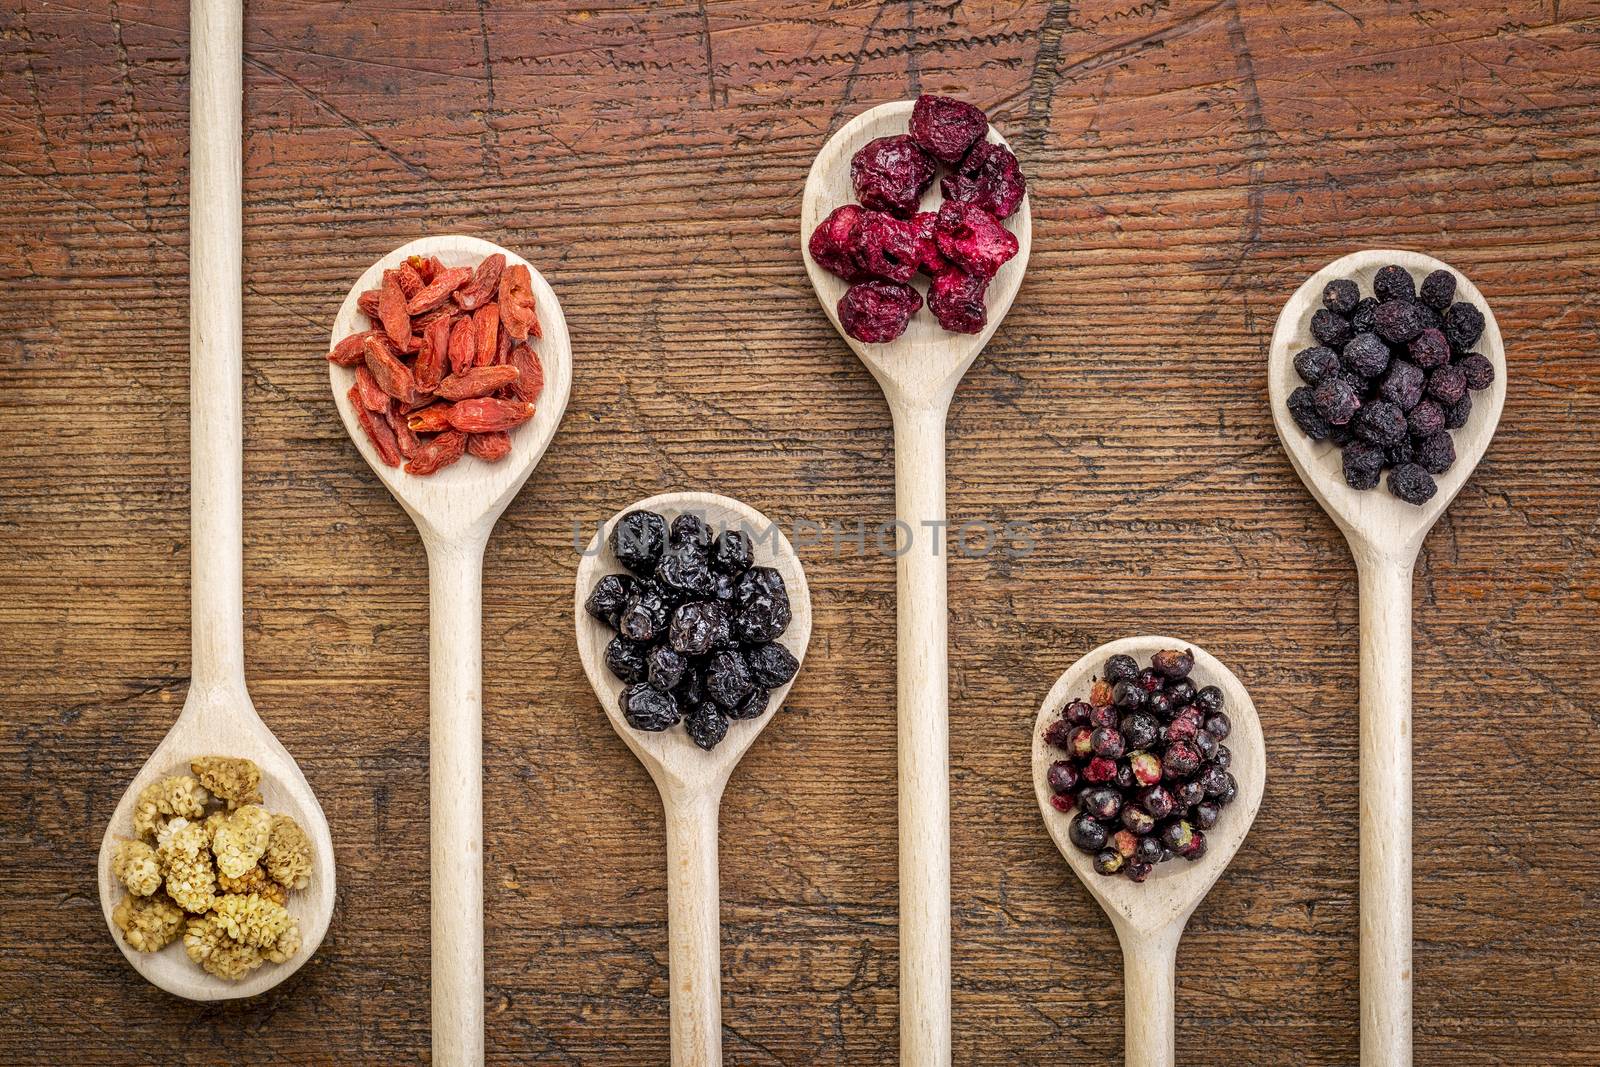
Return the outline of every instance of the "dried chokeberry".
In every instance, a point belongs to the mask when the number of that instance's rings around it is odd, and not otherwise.
[[[1292,391],[1288,398],[1287,408],[1298,427],[1312,440],[1319,441],[1328,439],[1333,429],[1317,408],[1314,398],[1312,386],[1301,386]]]
[[[1450,305],[1443,314],[1445,334],[1451,345],[1464,351],[1470,348],[1481,336],[1485,327],[1485,316],[1476,306],[1462,302],[1457,302]]]
[[[758,685],[753,688],[739,703],[736,707],[727,709],[727,713],[730,718],[741,720],[757,718],[766,712],[770,698],[770,692],[767,688]]]
[[[1428,327],[1428,323],[1418,305],[1409,300],[1389,299],[1380,303],[1374,314],[1375,332],[1384,340],[1394,344],[1406,343],[1416,338]]]
[[[613,526],[609,539],[609,545],[618,562],[638,576],[647,577],[652,575],[666,545],[666,521],[657,513],[645,511],[632,511],[619,518]]]
[[[1342,364],[1358,379],[1376,378],[1386,370],[1390,362],[1391,354],[1389,347],[1375,332],[1361,332],[1352,337],[1342,350]]]
[[[1384,301],[1398,300],[1412,303],[1416,298],[1415,284],[1410,273],[1404,268],[1397,265],[1387,265],[1377,271],[1373,279],[1373,290],[1378,300]]]
[[[1092,728],[1115,726],[1119,720],[1118,708],[1114,705],[1091,705],[1088,717],[1088,725]]]
[[[626,686],[619,697],[620,709],[629,725],[636,729],[653,732],[663,731],[678,723],[680,719],[679,707],[674,697],[641,683]]]
[[[1354,311],[1360,298],[1359,286],[1351,279],[1336,279],[1325,286],[1322,296],[1323,305],[1330,310],[1347,317]]]
[[[736,636],[745,643],[761,644],[776,640],[788,626],[792,618],[789,598],[781,575],[775,568],[759,566],[751,568],[740,577],[736,587],[733,627]]]
[[[648,642],[665,632],[671,607],[661,587],[655,581],[636,581],[632,586],[625,601],[618,627],[619,633],[630,640]]]
[[[712,534],[703,519],[695,514],[686,512],[673,519],[668,530],[668,547],[687,547],[698,553],[708,553],[712,543]]]
[[[728,718],[717,705],[709,701],[705,701],[690,709],[684,718],[685,731],[694,743],[703,750],[710,751],[726,737],[730,724]]]
[[[1231,764],[1231,751],[1226,744],[1219,744],[1216,752],[1212,757],[1210,762],[1226,771]]]
[[[915,102],[908,128],[910,136],[933,157],[947,164],[958,164],[973,146],[987,134],[989,124],[984,112],[973,104],[955,98],[924,93]]]
[[[1402,500],[1415,505],[1422,505],[1435,494],[1437,487],[1431,475],[1422,467],[1414,463],[1407,463],[1395,467],[1389,474],[1388,485],[1391,492]]]
[[[1306,348],[1295,355],[1293,363],[1297,373],[1307,384],[1314,385],[1336,373],[1340,366],[1340,356],[1328,347],[1319,345]]]
[[[753,562],[753,546],[750,536],[741,530],[728,529],[718,535],[713,544],[711,554],[712,566],[718,573],[736,577],[749,568]]]
[[[868,276],[895,282],[908,282],[916,275],[922,257],[921,232],[917,223],[880,211],[867,211],[862,214],[852,238],[851,252],[855,261]]]
[[[1494,364],[1485,356],[1477,353],[1471,353],[1462,357],[1456,365],[1462,373],[1469,389],[1474,390],[1486,389],[1493,383],[1495,376]]]
[[[1320,344],[1335,348],[1341,348],[1353,337],[1354,331],[1348,318],[1333,311],[1323,308],[1316,311],[1313,315],[1310,326],[1310,333]]]
[[[1081,725],[1089,722],[1091,707],[1085,700],[1072,700],[1061,710],[1063,719],[1075,725]]]
[[[989,278],[1006,262],[1016,255],[1019,245],[1017,238],[1002,226],[996,217],[979,206],[948,199],[939,209],[935,233],[940,251],[949,260],[968,274]]]
[[[1414,364],[1404,360],[1394,360],[1391,365],[1379,388],[1379,396],[1399,406],[1404,411],[1408,411],[1421,400],[1426,379],[1424,372]]]
[[[1005,146],[981,140],[974,144],[952,174],[942,180],[941,190],[947,201],[956,201],[971,204],[1002,220],[1012,215],[1020,205],[1026,193],[1026,181],[1015,155]]]
[[[1374,315],[1379,302],[1375,297],[1363,297],[1357,304],[1350,317],[1352,327],[1357,333],[1364,332],[1372,332],[1375,327]]]
[[[605,650],[605,663],[612,674],[626,684],[643,683],[648,678],[648,643],[633,641],[619,635],[611,639]]]
[[[784,646],[774,641],[748,649],[746,658],[754,678],[757,683],[770,689],[779,687],[789,682],[798,671],[799,663],[793,654]]]
[[[969,274],[953,266],[935,276],[930,284],[927,304],[934,317],[945,330],[956,333],[973,334],[980,333],[988,323],[984,298],[989,279],[979,275]]]
[[[1384,447],[1402,444],[1406,440],[1408,431],[1404,412],[1397,405],[1385,400],[1376,400],[1363,406],[1351,421],[1351,427],[1358,438]]]
[[[865,343],[886,343],[899,337],[905,330],[912,316],[923,305],[922,297],[915,289],[902,283],[879,280],[871,280],[852,284],[838,302],[837,311],[841,326],[850,337]]]
[[[1332,377],[1324,380],[1312,389],[1312,399],[1317,413],[1331,425],[1346,425],[1355,417],[1362,406],[1359,391],[1340,377]]]
[[[1117,775],[1117,765],[1116,761],[1107,757],[1091,756],[1081,771],[1086,780],[1093,784],[1101,785],[1114,782]]]
[[[1435,310],[1442,312],[1446,310],[1452,302],[1456,287],[1456,278],[1450,271],[1441,269],[1432,272],[1425,277],[1420,288],[1420,298],[1423,303]]]
[[[851,161],[851,178],[858,201],[866,208],[909,216],[915,212],[922,196],[936,175],[936,161],[907,134],[875,138],[857,151]]]
[[[1417,441],[1415,461],[1431,474],[1437,475],[1445,473],[1453,466],[1456,456],[1452,436],[1446,431],[1442,431]]]
[[[1467,384],[1465,375],[1458,365],[1447,365],[1435,369],[1427,376],[1426,393],[1447,407],[1457,402],[1467,394]]]
[[[1357,490],[1368,490],[1376,487],[1380,480],[1383,467],[1386,461],[1385,452],[1381,447],[1357,440],[1345,446],[1341,458],[1343,476],[1350,487]]]
[[[1435,401],[1424,397],[1407,414],[1408,429],[1413,438],[1424,438],[1432,435],[1445,428],[1445,410]]]

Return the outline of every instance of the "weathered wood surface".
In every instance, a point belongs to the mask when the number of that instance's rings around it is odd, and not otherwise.
[[[1250,2],[871,4],[254,4],[245,41],[246,623],[251,693],[327,807],[342,868],[335,924],[315,961],[261,1001],[221,1009],[176,1002],[141,982],[107,940],[96,902],[93,847],[124,784],[172,720],[187,674],[186,3],[17,0],[0,13],[0,195],[4,310],[0,535],[10,570],[0,586],[0,895],[0,1061],[22,1063],[420,1062],[427,1059],[426,566],[414,529],[343,438],[320,357],[337,301],[373,257],[421,232],[481,232],[535,260],[561,295],[574,337],[575,385],[563,430],[488,547],[485,646],[488,1045],[492,1063],[660,1064],[667,1044],[662,821],[654,789],[595,707],[569,631],[574,529],[660,489],[714,489],[787,521],[876,525],[892,515],[890,428],[881,395],[816,308],[796,249],[799,194],[813,152],[856,109],[923,89],[959,91],[987,107],[1019,147],[1034,183],[1035,249],[1018,304],[955,398],[948,469],[951,519],[1034,524],[1032,555],[951,560],[955,1060],[963,1064],[1114,1063],[1121,1054],[1121,982],[1114,935],[1044,835],[1028,780],[1028,735],[1037,701],[1063,667],[1101,640],[1144,631],[1186,633],[1227,660],[1253,692],[1269,739],[1269,788],[1252,835],[1194,920],[1179,955],[1178,1032],[1183,1063],[1349,1065],[1356,1060],[1355,574],[1343,543],[1281,455],[1265,405],[1264,350],[1280,302],[1308,272],[1353,247],[1392,244],[1432,251],[1468,272],[1495,304],[1514,378],[1496,444],[1426,546],[1416,577],[1417,1041],[1419,1064],[1592,1064],[1600,1040],[1597,815],[1600,417],[1600,5]],[[825,543],[801,548],[813,589],[816,636],[787,708],[735,774],[723,806],[724,1042],[729,1064],[891,1064],[896,1046],[893,560]]]

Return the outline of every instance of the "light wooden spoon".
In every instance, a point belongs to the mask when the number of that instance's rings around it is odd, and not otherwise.
[[[988,324],[979,335],[945,332],[924,307],[901,337],[887,344],[864,344],[846,335],[840,325],[836,306],[848,284],[814,263],[807,246],[812,231],[835,207],[856,201],[849,173],[852,155],[873,138],[906,133],[914,101],[897,101],[869,109],[841,128],[820,151],[809,173],[802,204],[801,248],[815,293],[834,326],[881,385],[892,412],[895,437],[897,519],[909,539],[897,559],[901,1062],[916,1067],[935,1067],[950,1063],[950,898],[949,849],[947,601],[945,539],[945,421],[954,390],[1010,308],[1022,281],[1031,245],[1031,212],[1027,197],[1005,225],[1019,239],[1019,252],[998,271],[987,291]],[[936,182],[922,209],[936,209],[942,198]],[[991,127],[989,141],[1006,141]]]
[[[684,512],[698,515],[714,533],[730,528],[744,530],[755,542],[755,565],[774,567],[781,573],[791,604],[791,623],[778,641],[803,663],[812,627],[809,591],[800,561],[782,531],[759,512],[738,501],[709,493],[677,492],[646,498],[616,514],[592,539],[578,568],[574,608],[578,651],[589,680],[615,731],[651,774],[663,801],[667,839],[671,1062],[676,1067],[709,1067],[721,1063],[718,814],[721,796],[735,766],[761,732],[778,713],[794,681],[771,691],[768,712],[756,719],[731,721],[726,738],[709,753],[698,748],[680,725],[659,733],[634,730],[621,714],[619,701],[624,685],[605,665],[605,648],[615,634],[585,611],[584,604],[597,581],[605,575],[625,572],[609,547],[609,533],[620,516],[635,510],[655,511],[670,522]]]
[[[330,364],[331,392],[357,449],[415,522],[428,554],[430,583],[430,799],[432,914],[432,1060],[439,1067],[480,1064],[483,1060],[482,765],[481,615],[482,555],[493,525],[542,457],[564,413],[572,378],[570,343],[561,308],[551,288],[526,260],[484,239],[454,235],[418,239],[396,249],[373,265],[354,285],[335,319],[330,345],[369,326],[356,306],[360,293],[380,285],[383,273],[412,255],[437,255],[446,267],[474,265],[496,251],[529,268],[543,338],[533,342],[546,378],[534,418],[511,431],[512,453],[492,464],[469,455],[431,476],[419,477],[382,463],[358,424],[347,396],[355,371]]]
[[[1033,730],[1032,767],[1036,794],[1047,829],[1074,872],[1114,923],[1125,957],[1125,1059],[1129,1067],[1171,1067],[1175,1062],[1175,953],[1187,921],[1240,847],[1259,809],[1267,771],[1261,725],[1248,692],[1231,671],[1202,648],[1174,638],[1142,635],[1105,644],[1080,659],[1060,677],[1042,704]],[[1190,676],[1198,687],[1214,685],[1222,690],[1232,729],[1225,743],[1234,755],[1230,771],[1238,782],[1238,794],[1206,834],[1207,854],[1193,863],[1178,857],[1158,865],[1144,884],[1095,872],[1091,857],[1072,844],[1067,833],[1073,816],[1055,809],[1046,775],[1051,764],[1066,755],[1043,741],[1044,729],[1071,699],[1085,698],[1109,655],[1130,654],[1144,667],[1157,650],[1186,648],[1192,651],[1196,662]]]
[[[191,8],[191,542],[192,658],[190,687],[179,718],[133,780],[115,808],[98,854],[100,895],[108,929],[130,963],[150,982],[177,996],[204,1002],[258,995],[289,977],[316,951],[329,925],[335,896],[334,856],[327,822],[318,801],[296,763],[259,718],[246,689],[244,673],[242,583],[242,424],[241,75],[242,3],[194,1]],[[268,810],[292,816],[306,832],[314,849],[311,887],[291,894],[287,905],[299,924],[303,947],[284,964],[264,964],[236,983],[213,976],[188,959],[180,941],[155,954],[131,950],[111,919],[114,908],[128,894],[110,868],[118,843],[133,836],[132,814],[139,792],[159,777],[189,773],[189,760],[206,755],[248,757],[261,767],[263,801]]]
[[[1360,764],[1361,948],[1360,959],[1362,1067],[1400,1067],[1411,1063],[1412,941],[1411,586],[1414,563],[1425,536],[1468,479],[1489,445],[1505,402],[1506,368],[1501,334],[1488,302],[1464,274],[1431,257],[1410,251],[1366,250],[1339,258],[1306,280],[1284,306],[1273,335],[1267,365],[1272,416],[1287,454],[1303,482],[1344,533],[1358,568],[1360,612]],[[1296,352],[1313,344],[1308,325],[1328,281],[1355,278],[1367,294],[1376,271],[1389,263],[1404,266],[1418,283],[1435,269],[1449,269],[1457,278],[1456,300],[1473,303],[1485,316],[1485,329],[1475,348],[1493,362],[1496,377],[1490,388],[1472,394],[1473,408],[1466,426],[1453,432],[1457,459],[1450,471],[1436,477],[1437,493],[1420,508],[1394,497],[1384,484],[1368,492],[1351,489],[1343,478],[1340,450],[1327,442],[1314,442],[1299,429],[1285,406],[1290,391],[1302,384],[1291,363]]]

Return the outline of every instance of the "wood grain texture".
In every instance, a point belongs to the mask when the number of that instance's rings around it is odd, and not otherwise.
[[[1419,1064],[1590,1064],[1599,1039],[1596,814],[1599,552],[1600,9],[1592,3],[1023,2],[774,4],[255,5],[245,22],[245,664],[257,709],[305,770],[335,830],[340,879],[335,921],[315,959],[264,999],[219,1008],[182,1004],[142,982],[105,937],[94,886],[94,844],[124,786],[173,719],[188,682],[186,4],[16,1],[0,13],[0,182],[5,247],[0,534],[11,566],[0,586],[0,897],[0,1061],[132,1064],[427,1061],[427,571],[416,532],[343,434],[320,358],[339,300],[375,257],[420,233],[475,232],[526,254],[556,289],[574,339],[574,393],[553,445],[488,542],[484,596],[485,887],[488,1060],[596,1065],[667,1062],[665,851],[654,790],[595,705],[565,624],[581,542],[621,504],[667,488],[722,491],[780,520],[876,527],[894,515],[890,417],[879,390],[816,306],[796,246],[800,191],[817,147],[863,106],[928,90],[959,91],[991,111],[1031,175],[1035,245],[1017,303],[954,397],[946,462],[950,521],[1031,523],[1032,550],[949,560],[954,1062],[1115,1062],[1123,1046],[1116,936],[1044,835],[1022,761],[1036,706],[1065,663],[1117,635],[1177,631],[1215,651],[1251,690],[1267,733],[1270,784],[1248,841],[1192,919],[1178,954],[1177,1037],[1190,1064],[1347,1065],[1357,1060],[1357,581],[1341,534],[1302,488],[1272,429],[1263,371],[1271,323],[1294,286],[1338,253],[1379,245],[1431,251],[1468,273],[1495,306],[1515,383],[1490,452],[1423,547],[1415,579],[1415,1039]],[[795,536],[813,591],[814,641],[784,711],[735,772],[722,808],[723,1048],[733,1064],[887,1065],[897,1051],[894,560]]]

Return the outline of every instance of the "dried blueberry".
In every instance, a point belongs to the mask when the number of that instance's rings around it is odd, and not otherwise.
[[[1356,282],[1348,279],[1338,279],[1328,283],[1325,287],[1322,296],[1322,300],[1325,307],[1343,316],[1348,316],[1355,310],[1360,298],[1360,291]]]
[[[1444,313],[1445,333],[1451,345],[1463,350],[1469,349],[1482,335],[1485,325],[1485,317],[1474,305],[1458,302],[1450,305]]]
[[[824,269],[848,282],[864,281],[869,275],[855,259],[853,251],[855,234],[864,211],[858,204],[848,204],[835,209],[812,233],[808,245],[812,259]]]
[[[851,163],[851,178],[859,202],[866,208],[909,216],[915,212],[924,192],[931,184],[936,173],[936,162],[908,134],[873,139],[854,154]]]
[[[1455,404],[1467,394],[1467,384],[1465,375],[1459,367],[1454,365],[1448,365],[1434,369],[1429,375],[1426,388],[1427,393],[1446,407]]]
[[[775,642],[770,642],[747,650],[746,657],[756,683],[769,688],[777,688],[789,682],[797,672],[799,663],[792,653],[784,646]]]
[[[1123,654],[1109,656],[1102,668],[1102,676],[1109,682],[1114,683],[1120,681],[1135,681],[1140,671],[1137,662],[1133,657]]]
[[[1006,262],[1016,255],[1019,245],[1017,238],[1003,227],[994,215],[978,206],[948,199],[940,208],[936,224],[936,237],[941,253],[968,274],[989,278]]]
[[[1320,345],[1303,349],[1294,358],[1294,367],[1301,378],[1311,386],[1336,373],[1340,366],[1339,356],[1331,349]]]
[[[979,140],[952,173],[941,181],[941,190],[946,200],[968,203],[984,210],[998,219],[1006,219],[1018,209],[1026,193],[1026,182],[1015,155],[1005,146]]]
[[[648,644],[629,640],[620,636],[611,639],[605,650],[605,662],[612,674],[625,683],[631,684],[644,682],[648,676]]]
[[[674,690],[682,681],[688,666],[688,661],[683,655],[667,645],[656,645],[647,654],[648,683],[651,687],[663,692]]]
[[[1122,804],[1122,800],[1117,790],[1102,786],[1088,791],[1080,797],[1080,803],[1085,813],[1096,820],[1109,821],[1118,817]]]
[[[1456,365],[1461,371],[1470,390],[1481,390],[1491,386],[1495,377],[1495,369],[1493,363],[1484,355],[1472,353],[1462,357]]]
[[[1149,834],[1155,829],[1156,821],[1153,816],[1133,805],[1125,805],[1119,813],[1119,820],[1124,829],[1133,834],[1139,836]]]
[[[1409,351],[1412,361],[1424,370],[1430,370],[1448,363],[1450,356],[1450,346],[1444,334],[1438,329],[1431,328],[1425,330],[1409,343]]]
[[[634,583],[625,601],[618,628],[621,635],[635,641],[649,642],[666,628],[671,608],[661,588],[654,581],[639,581]]]
[[[588,614],[615,630],[619,627],[621,616],[633,581],[629,576],[621,574],[610,574],[599,579],[585,603],[585,609]]]
[[[1380,446],[1362,441],[1355,441],[1345,447],[1342,453],[1343,476],[1351,488],[1359,490],[1369,490],[1377,486],[1386,460],[1385,452]]]
[[[694,743],[703,750],[711,751],[725,738],[729,728],[729,719],[718,706],[708,700],[690,709],[684,719],[685,731]]]
[[[1052,763],[1047,772],[1047,783],[1055,794],[1067,794],[1073,791],[1079,779],[1071,760],[1057,760]]]
[[[639,577],[650,577],[666,545],[666,524],[661,515],[647,511],[632,511],[618,519],[611,530],[609,541],[611,550],[621,564]]]
[[[1363,406],[1356,414],[1350,426],[1360,440],[1386,447],[1398,445],[1406,441],[1408,432],[1405,414],[1397,405],[1385,400],[1376,400]]]
[[[757,644],[773,641],[783,633],[791,619],[790,601],[781,574],[771,567],[753,567],[741,576],[736,588],[733,625],[736,636],[744,642]]]
[[[1102,727],[1094,730],[1091,735],[1091,749],[1097,755],[1113,759],[1119,759],[1126,751],[1126,742],[1119,731],[1111,727]]]
[[[989,279],[951,267],[944,272],[935,276],[929,288],[927,304],[940,326],[950,332],[970,334],[980,333],[987,324],[984,296]]]
[[[1113,702],[1116,707],[1126,710],[1131,710],[1141,707],[1149,694],[1137,682],[1125,681],[1120,681],[1114,684],[1112,691]]]
[[[1193,701],[1194,706],[1203,713],[1208,715],[1219,712],[1225,707],[1225,696],[1217,686],[1207,685],[1198,690]]]
[[[951,97],[923,94],[915,102],[908,128],[910,136],[933,157],[947,164],[958,164],[978,140],[986,135],[989,124],[983,111],[974,105]]]
[[[1402,500],[1415,505],[1422,505],[1435,494],[1437,487],[1431,475],[1419,465],[1412,463],[1396,466],[1389,474],[1388,485],[1391,493]]]
[[[690,601],[680,605],[672,612],[668,632],[668,640],[672,649],[686,656],[699,656],[721,647],[731,645],[731,630],[727,609],[718,601]]]
[[[1380,303],[1374,314],[1375,331],[1383,340],[1396,344],[1408,342],[1416,338],[1427,328],[1427,324],[1418,305],[1408,300],[1390,299]]]
[[[1329,437],[1332,427],[1319,412],[1314,401],[1312,388],[1308,386],[1301,386],[1292,391],[1287,400],[1287,408],[1299,428],[1311,439],[1319,441]]]
[[[1364,331],[1355,335],[1345,346],[1342,353],[1342,362],[1351,372],[1364,379],[1377,377],[1383,373],[1389,365],[1391,356],[1390,349],[1377,334]]]
[[[1139,805],[1157,819],[1162,819],[1172,814],[1176,807],[1175,799],[1167,788],[1160,785],[1152,785],[1140,793],[1137,798]]]
[[[1155,742],[1160,731],[1159,721],[1152,715],[1143,711],[1135,711],[1121,718],[1119,728],[1128,747],[1135,750],[1146,748]]]
[[[1447,407],[1445,411],[1445,429],[1458,429],[1466,425],[1472,408],[1472,401],[1470,395],[1465,395],[1456,403]]]
[[[693,542],[681,542],[668,545],[657,565],[655,579],[672,603],[680,603],[688,599],[711,597],[715,590],[715,581],[711,570],[708,550]]]
[[[680,719],[679,708],[675,698],[670,694],[661,692],[645,684],[631,684],[623,690],[619,700],[620,709],[629,725],[636,729],[655,732],[666,730],[677,723]]]
[[[686,512],[677,516],[669,526],[668,537],[668,546],[689,546],[703,553],[709,551],[712,541],[712,536],[703,519],[698,515]]]
[[[1441,269],[1432,272],[1424,278],[1420,291],[1420,296],[1423,303],[1437,311],[1444,311],[1451,303],[1456,287],[1456,278],[1450,271]]]
[[[712,547],[711,556],[712,566],[717,573],[737,577],[751,566],[753,561],[753,546],[750,536],[741,530],[729,529],[718,535]]]
[[[750,668],[743,655],[736,651],[728,650],[714,653],[707,662],[704,681],[707,696],[723,707],[729,709],[736,708],[755,686]]]
[[[1418,441],[1416,447],[1416,462],[1431,474],[1437,475],[1447,472],[1455,462],[1456,456],[1451,435],[1446,431],[1441,431]]]
[[[728,714],[730,718],[742,720],[757,718],[767,711],[770,697],[769,690],[761,686],[756,686],[750,692],[739,704],[736,708],[728,709]]]
[[[1215,824],[1220,815],[1220,807],[1212,801],[1204,801],[1193,808],[1190,813],[1190,817],[1196,829],[1203,831],[1211,829]]]
[[[1431,436],[1444,428],[1445,418],[1444,409],[1435,401],[1424,397],[1407,413],[1408,430],[1413,437],[1420,438]]]
[[[1384,399],[1396,404],[1404,411],[1408,411],[1421,400],[1426,377],[1423,371],[1414,364],[1403,360],[1394,360],[1379,389],[1379,395]]]
[[[1322,345],[1339,348],[1346,344],[1354,334],[1349,320],[1336,312],[1324,308],[1318,310],[1313,314],[1310,325],[1310,334]]]
[[[683,677],[673,694],[678,698],[680,708],[689,708],[707,699],[705,695],[703,670],[691,663],[685,671]]]
[[[849,336],[865,343],[886,343],[899,337],[905,330],[912,316],[922,305],[922,297],[915,289],[902,283],[874,280],[852,284],[839,301],[837,312],[842,327]]]
[[[1377,271],[1373,279],[1373,291],[1380,302],[1394,300],[1412,302],[1417,298],[1414,280],[1406,269],[1397,265],[1387,265]]]
[[[1362,406],[1358,391],[1341,378],[1336,377],[1323,380],[1312,391],[1312,398],[1317,412],[1331,425],[1344,425],[1350,423]]]

